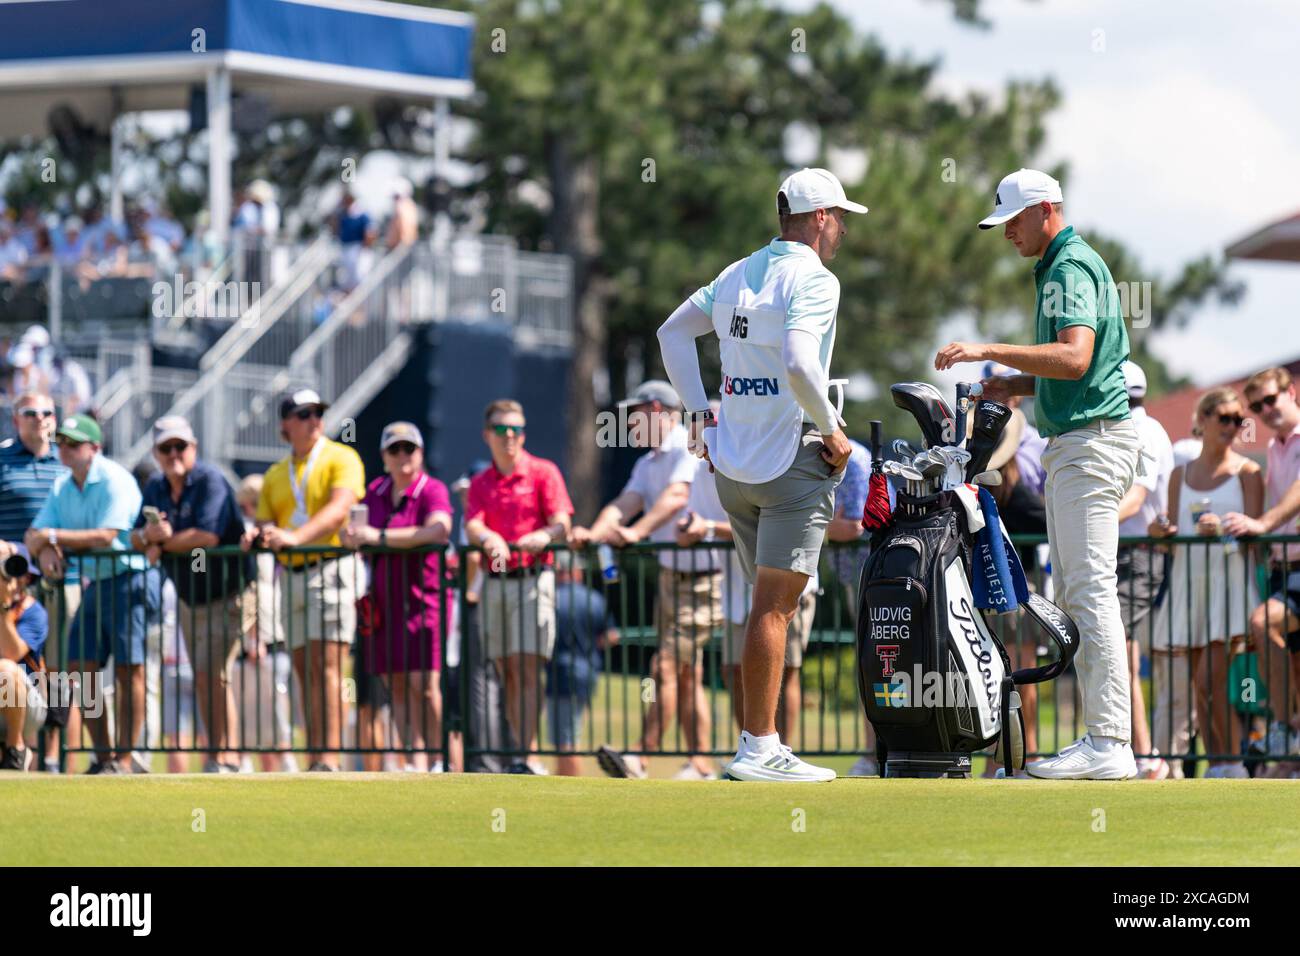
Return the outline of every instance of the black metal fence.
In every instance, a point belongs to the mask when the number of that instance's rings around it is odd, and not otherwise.
[[[527,568],[503,574],[484,573],[476,550],[350,552],[317,548],[243,556],[235,547],[164,556],[158,567],[110,551],[86,555],[66,582],[44,581],[38,590],[51,615],[46,698],[78,701],[65,729],[46,723],[64,761],[70,753],[166,754],[174,769],[196,769],[194,762],[282,769],[337,763],[340,752],[367,769],[507,770],[536,757],[591,756],[603,743],[627,754],[689,758],[730,756],[739,727],[733,698],[749,595],[728,542],[684,548],[644,544],[618,549],[613,569],[601,568],[596,549],[524,556]],[[1144,707],[1135,711],[1135,754],[1162,757],[1173,776],[1193,773],[1195,760],[1296,767],[1300,736],[1293,734],[1300,655],[1285,648],[1285,629],[1265,600],[1300,564],[1271,563],[1264,549],[1300,536],[1247,543],[1204,538],[1124,539],[1121,582]],[[805,593],[788,636],[778,726],[785,741],[806,756],[863,756],[873,749],[857,691],[853,595],[867,545],[826,543],[816,584]],[[1022,689],[1030,753],[1050,754],[1084,733],[1077,683],[1072,669],[1051,684]],[[1031,666],[1048,652],[1016,614],[989,619],[1017,667]],[[1033,588],[1051,594],[1044,539],[1015,539]]]

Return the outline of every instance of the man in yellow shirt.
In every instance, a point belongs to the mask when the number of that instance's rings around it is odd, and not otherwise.
[[[280,403],[281,435],[291,445],[291,454],[266,471],[256,511],[257,531],[245,537],[246,548],[257,544],[275,551],[284,567],[277,580],[283,626],[292,655],[295,672],[310,704],[307,731],[311,771],[337,771],[343,721],[343,701],[340,693],[343,653],[355,636],[358,556],[341,548],[338,553],[284,553],[289,548],[340,545],[339,530],[347,524],[350,510],[365,494],[364,467],[356,450],[325,437],[322,417],[327,407],[315,390],[299,388]]]

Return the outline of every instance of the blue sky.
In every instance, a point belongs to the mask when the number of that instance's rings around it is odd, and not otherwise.
[[[1127,242],[1147,268],[1169,277],[1182,261],[1222,249],[1262,224],[1300,211],[1300,3],[1275,0],[1124,2],[1117,0],[984,0],[983,12],[994,24],[988,31],[957,24],[945,0],[832,0],[860,29],[876,34],[891,53],[943,62],[935,84],[953,93],[974,88],[996,94],[1009,79],[1053,78],[1062,93],[1062,104],[1049,123],[1049,139],[1040,163],[1070,162],[1065,191],[1068,216],[1084,234],[1092,224]],[[1235,309],[1204,308],[1183,331],[1164,332],[1152,345],[1173,370],[1203,385],[1300,355],[1300,264],[1232,264],[1232,274],[1247,284],[1247,298]],[[793,10],[811,6],[802,0],[790,0]],[[815,38],[809,37],[809,53],[815,57]]]

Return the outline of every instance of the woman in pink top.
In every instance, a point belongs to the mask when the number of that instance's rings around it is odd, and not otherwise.
[[[397,549],[427,549],[425,553],[406,556],[383,554],[372,558],[371,600],[377,613],[374,629],[363,647],[367,671],[381,676],[388,686],[393,705],[395,745],[409,747],[416,770],[428,770],[426,747],[440,738],[441,698],[439,685],[443,552],[451,531],[451,504],[446,485],[425,473],[422,436],[414,424],[398,421],[387,426],[381,436],[381,449],[386,475],[369,483],[364,502],[369,508],[369,525],[346,527],[340,537],[345,546],[354,548],[366,545]]]

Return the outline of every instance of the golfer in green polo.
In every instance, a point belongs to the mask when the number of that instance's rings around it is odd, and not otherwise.
[[[1046,471],[1045,502],[1053,581],[1059,605],[1076,621],[1082,638],[1075,658],[1087,733],[1056,756],[1028,765],[1031,776],[1064,779],[1123,779],[1137,776],[1130,740],[1130,691],[1116,575],[1119,506],[1138,469],[1140,440],[1130,414],[1122,367],[1129,354],[1129,342],[1114,281],[1102,258],[1063,220],[1060,183],[1043,172],[1023,168],[999,182],[993,213],[978,224],[983,230],[999,225],[1022,257],[1038,259],[1034,271],[1037,293],[1034,346],[953,342],[938,351],[934,368],[942,370],[964,362],[992,361],[1021,370],[1024,374],[984,381],[984,396],[995,401],[1014,395],[1034,395],[1038,430],[1049,442],[1042,461]]]

